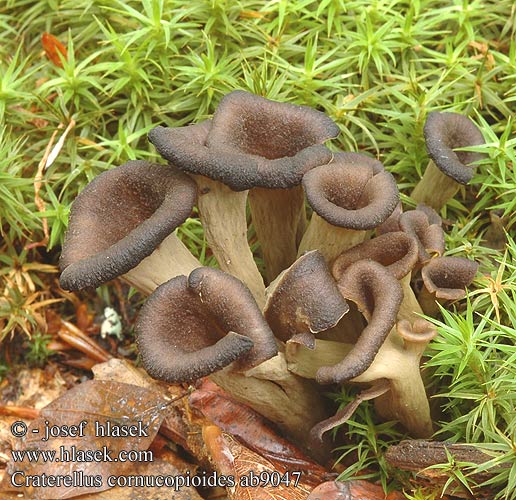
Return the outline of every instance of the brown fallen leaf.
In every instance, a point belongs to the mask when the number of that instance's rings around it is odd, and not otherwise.
[[[158,387],[158,382],[151,378],[143,369],[135,367],[131,362],[123,359],[111,358],[110,360],[103,363],[96,364],[92,369],[95,380],[99,380],[124,383],[131,384],[139,387],[152,389],[153,391],[165,393]]]
[[[404,500],[405,496],[398,492],[393,492],[385,494],[382,487],[364,480],[352,480],[347,482],[335,481],[329,481],[320,485],[311,492],[306,500]]]
[[[167,394],[175,399],[185,393],[181,386],[166,385],[151,378],[144,370],[137,368],[128,361],[121,359],[113,358],[107,362],[95,365],[92,369],[95,380],[106,380],[129,383],[141,387],[149,388],[164,395]],[[191,428],[183,417],[184,409],[181,404],[168,406],[160,433],[182,447],[196,457],[196,454],[189,447],[189,436],[192,432]]]
[[[218,426],[225,432],[231,434],[247,447],[272,463],[277,470],[283,473],[290,471],[297,471],[303,474],[303,483],[313,487],[333,477],[324,467],[315,462],[305,454],[301,450],[279,435],[265,418],[247,406],[233,399],[215,384],[206,378],[200,385],[189,397],[190,406],[201,412],[206,418]]]
[[[82,494],[102,491],[110,488],[108,476],[125,476],[134,466],[134,461],[150,461],[154,458],[147,450],[159,429],[167,403],[163,396],[153,391],[126,384],[103,381],[88,381],[73,388],[41,410],[40,416],[29,425],[25,436],[16,441],[8,471],[11,476],[11,484],[34,500],[70,498]],[[29,481],[29,476],[36,476],[36,480]]]
[[[222,432],[220,428],[214,425],[205,425],[202,431],[204,440],[213,463],[218,473],[218,478],[220,482],[224,481],[230,500],[306,500],[312,487],[305,484],[301,472],[279,472],[271,462],[241,444],[229,434]]]
[[[59,67],[63,67],[61,59],[59,55],[60,53],[66,60],[67,54],[67,50],[63,44],[53,35],[44,31],[41,38],[41,42],[47,57],[52,63]]]

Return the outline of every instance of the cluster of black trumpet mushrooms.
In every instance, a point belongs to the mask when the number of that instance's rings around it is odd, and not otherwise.
[[[482,134],[467,117],[453,113],[430,112],[424,131],[431,163],[411,196],[420,205],[403,213],[395,180],[379,161],[359,153],[333,152],[322,143],[339,135],[339,128],[327,115],[307,107],[271,101],[240,90],[224,96],[211,120],[181,128],[156,127],[148,136],[168,166],[133,160],[98,176],[82,191],[73,204],[61,259],[61,286],[68,290],[96,287],[119,276],[148,296],[137,321],[137,341],[144,367],[153,377],[170,382],[191,382],[207,375],[231,394],[277,424],[287,434],[314,454],[324,432],[347,419],[360,400],[374,398],[380,416],[399,420],[415,438],[432,435],[432,422],[419,362],[426,345],[437,334],[434,326],[420,316],[437,312],[437,303],[462,299],[477,270],[477,264],[469,259],[444,256],[444,235],[438,211],[456,191],[471,178],[478,154],[454,149],[483,143]],[[175,234],[175,229],[188,218],[196,204],[206,239],[221,269],[202,266]],[[363,383],[367,388],[352,406],[331,417],[323,394],[330,384]],[[248,243],[246,210],[248,202],[266,269],[264,278],[259,272]],[[306,201],[312,209],[307,221]]]

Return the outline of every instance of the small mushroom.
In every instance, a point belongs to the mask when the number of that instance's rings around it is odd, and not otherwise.
[[[149,293],[163,282],[179,274],[188,273],[200,265],[173,232],[189,216],[196,199],[196,188],[194,182],[185,174],[173,168],[141,161],[130,161],[125,164],[101,174],[83,189],[72,205],[68,230],[66,234],[60,261],[61,274],[60,281],[62,288],[69,290],[76,290],[88,287],[96,287],[119,276],[143,292]]]
[[[332,269],[332,274],[338,282],[349,267],[355,262],[362,260],[371,260],[379,263],[386,267],[398,281],[410,273],[417,261],[418,257],[418,248],[415,239],[401,231],[386,233],[361,243],[341,253],[334,263]]]
[[[193,271],[188,278],[179,276],[158,287],[141,310],[136,327],[138,344],[144,367],[154,377],[171,382],[176,381],[190,381],[206,375],[234,397],[276,423],[287,433],[301,443],[311,427],[318,421],[328,416],[324,400],[313,381],[303,379],[289,372],[283,354],[277,351],[277,343],[249,290],[236,278],[220,270],[202,267]]]
[[[467,184],[473,176],[474,163],[485,157],[483,153],[464,151],[455,151],[456,148],[460,148],[484,144],[482,133],[468,117],[457,113],[443,112],[429,112],[424,128],[427,151],[431,159],[422,178],[413,191],[411,196],[416,202],[428,205],[438,212],[455,194],[461,185]]]
[[[403,294],[401,286],[393,275],[382,265],[373,261],[359,261],[349,266],[338,282],[338,287],[345,299],[355,302],[368,321],[368,324],[351,350],[339,364],[322,367],[317,371],[316,379],[320,384],[340,383],[357,377],[366,371],[373,361],[381,346],[395,323],[399,308],[403,298]]]
[[[419,272],[420,268],[426,264],[429,260],[443,254],[445,249],[445,241],[441,218],[432,208],[420,203],[415,209],[399,214],[396,224],[398,228],[402,231],[416,243],[417,255],[417,262],[411,267],[411,272],[400,278],[404,294],[404,298],[398,316],[399,319],[413,320],[417,319],[418,315],[423,314],[423,310],[415,295],[410,281],[416,282],[420,282]],[[370,241],[375,241],[379,238],[376,238]]]
[[[138,345],[144,366],[151,376],[169,382],[180,382],[191,381],[210,374],[234,362],[233,368],[243,371],[255,366],[277,354],[276,344],[272,334],[249,290],[236,278],[217,269],[201,267],[191,272],[189,277],[178,276],[158,287],[148,299],[140,313],[137,326]]]
[[[364,240],[367,231],[375,228],[387,219],[397,206],[399,199],[399,193],[394,179],[391,174],[384,170],[381,163],[363,155],[354,153],[336,153],[332,163],[314,168],[304,175],[303,184],[308,200],[314,211],[310,224],[300,244],[298,255],[313,249],[318,249],[325,257],[330,264],[340,253]]]
[[[360,394],[357,399],[341,411],[337,415],[319,423],[312,431],[312,436],[320,440],[323,433],[331,429],[349,419],[362,400],[375,398],[375,406],[377,411],[384,419],[400,421],[413,437],[428,438],[433,434],[433,427],[429,404],[420,370],[420,359],[428,343],[437,335],[437,331],[432,324],[421,318],[417,318],[414,322],[400,320],[382,345],[374,361],[364,373],[352,380],[352,382],[372,384],[372,388]],[[344,349],[343,345],[340,350]]]
[[[425,265],[431,258],[443,255],[445,248],[445,242],[444,233],[441,225],[442,221],[435,211],[429,207],[422,205],[418,205],[417,209],[408,211],[400,215],[399,220],[400,229],[417,241],[418,251],[418,263],[419,267]]]
[[[334,327],[344,315],[348,312],[349,308],[341,294],[328,268],[324,258],[318,251],[310,251],[299,258],[290,268],[283,272],[267,290],[268,297],[264,311],[265,318],[271,327],[277,338],[285,342],[295,337],[299,341],[305,344],[313,342],[313,335]]]
[[[423,267],[421,272],[424,285],[418,297],[418,299],[424,312],[429,315],[434,315],[438,312],[438,308],[436,304],[436,298],[439,302],[459,300],[466,296],[465,288],[472,282],[478,269],[478,264],[471,260],[465,258],[455,257],[437,257],[432,259]]]

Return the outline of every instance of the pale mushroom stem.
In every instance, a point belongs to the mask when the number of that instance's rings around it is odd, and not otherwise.
[[[296,259],[298,234],[304,230],[305,216],[304,195],[302,186],[297,186],[289,189],[276,189],[254,188],[249,191],[249,201],[253,224],[261,247],[265,265],[267,282],[271,282],[278,276],[280,272],[289,267]]]
[[[439,313],[439,302],[436,297],[435,293],[430,292],[427,288],[423,285],[421,290],[418,295],[417,299],[422,309],[427,316],[437,317]]]
[[[316,423],[329,417],[327,403],[313,380],[308,380],[297,376],[288,370],[284,354],[280,352],[278,355],[266,361],[244,374],[240,374],[224,369],[211,375],[211,379],[238,400],[246,404],[276,424],[299,444],[303,445],[310,430]],[[318,450],[308,450],[317,459]]]
[[[234,191],[222,183],[210,179],[204,176],[195,175],[194,178],[198,186],[198,206],[200,216],[207,242],[217,260],[221,269],[240,279],[250,290],[261,310],[265,303],[265,286],[261,275],[258,270],[248,243],[247,236],[246,203],[248,191]]]
[[[431,207],[438,212],[459,190],[460,184],[448,176],[441,172],[431,159],[421,179],[415,187],[410,197],[417,203],[422,203]]]
[[[122,275],[122,279],[145,295],[150,295],[158,286],[175,277],[181,275],[189,275],[196,267],[201,267],[201,263],[196,259],[173,232],[153,251],[153,253],[144,259],[134,268],[127,273]]]
[[[429,404],[420,372],[420,361],[421,351],[420,347],[414,348],[413,343],[403,340],[393,328],[377,355],[373,363],[364,373],[349,382],[368,383],[381,379],[388,379],[392,389],[381,397],[377,405],[377,411],[384,419],[395,419],[400,421],[410,434],[416,437],[429,437],[432,433],[432,423]],[[354,345],[337,342],[316,339],[314,351],[300,344],[292,343],[287,343],[286,357],[290,371],[306,378],[314,378],[319,368],[340,362],[352,349]]]
[[[385,419],[397,419],[409,430],[414,437],[427,438],[433,434],[433,426],[430,414],[430,408],[420,370],[420,358],[426,344],[417,343],[404,340],[404,346],[400,344],[400,339],[393,329],[387,340],[392,343],[397,340],[397,348],[402,350],[409,359],[406,364],[402,377],[398,376],[390,380],[391,390],[375,399],[375,406],[378,413]],[[400,280],[404,296],[397,316],[399,320],[406,320],[412,323],[416,320],[421,318],[423,311],[410,285],[411,273],[409,273]]]
[[[427,438],[433,434],[433,426],[428,399],[423,381],[421,377],[420,358],[430,338],[429,336],[422,337],[419,341],[403,339],[395,326],[391,331],[384,344],[378,354],[378,358],[365,373],[352,380],[356,382],[368,382],[382,378],[389,379],[392,389],[375,400],[375,405],[378,412],[383,418],[399,420],[402,424],[414,437]]]
[[[298,257],[307,251],[317,249],[322,253],[329,264],[330,264],[344,251],[364,241],[367,235],[367,231],[363,230],[354,230],[335,226],[329,223],[322,218],[317,213],[313,212],[310,223],[300,244],[298,252]]]
[[[424,385],[420,374],[419,361],[408,363],[408,365],[403,371],[402,376],[390,380],[391,390],[375,399],[375,407],[379,415],[388,420],[399,420],[414,438],[429,438],[433,433],[433,426],[430,412],[430,408]]]
[[[332,366],[340,362],[353,348],[354,344],[331,340],[315,339],[315,348],[311,349],[300,343],[294,342],[287,342],[285,355],[289,371],[292,373],[308,379],[315,379],[317,371],[322,367],[327,366]]]
[[[424,312],[410,284],[412,273],[409,273],[399,280],[402,287],[403,293],[403,299],[397,316],[398,320],[404,319],[412,322],[421,317]]]

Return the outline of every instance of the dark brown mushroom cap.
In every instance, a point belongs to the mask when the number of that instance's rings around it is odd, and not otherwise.
[[[399,220],[400,229],[416,241],[418,248],[418,258],[419,264],[423,265],[435,255],[439,256],[443,254],[445,249],[445,240],[440,217],[429,207],[425,207],[423,210],[419,209],[407,211],[400,215]]]
[[[435,294],[436,298],[448,300],[457,300],[466,297],[465,288],[472,282],[478,269],[478,264],[471,260],[465,258],[455,257],[437,257],[430,260],[422,269],[422,276],[424,285],[429,292]]]
[[[215,314],[221,327],[226,331],[231,331],[241,333],[253,341],[254,347],[248,354],[240,359],[234,367],[243,370],[247,370],[271,358],[277,354],[277,344],[272,332],[249,289],[236,277],[217,269],[206,267],[200,267],[192,271],[188,278],[188,287],[191,292],[196,293],[203,305]]]
[[[264,311],[265,317],[276,336],[283,341],[287,341],[295,335],[306,333],[315,334],[334,327],[349,309],[348,305],[340,293],[323,256],[319,251],[315,250],[306,253],[302,256],[286,271],[279,277],[272,294],[268,298]]]
[[[389,232],[393,232],[400,231],[399,222],[399,218],[403,211],[401,202],[400,200],[394,210],[388,218],[380,225],[376,229],[376,234],[379,235],[384,234]]]
[[[434,225],[442,226],[442,219],[438,213],[431,207],[423,203],[419,203],[416,207],[416,210],[424,212],[427,216],[428,222],[430,225]]]
[[[179,276],[158,287],[150,296],[140,312],[136,328],[138,345],[144,367],[153,377],[170,382],[191,381],[210,374],[236,361],[232,368],[248,369],[275,355],[277,350],[273,335],[248,289],[236,278],[220,270],[208,268],[197,268],[187,277]]]
[[[60,283],[64,289],[73,290],[98,286],[133,269],[147,256],[190,215],[197,196],[196,185],[187,175],[174,168],[141,161],[130,161],[123,165],[102,173],[83,189],[72,205],[68,230],[66,234],[60,261],[61,274]]]
[[[389,232],[381,235],[357,245],[343,252],[335,261],[332,268],[332,273],[337,282],[345,272],[348,267],[359,260],[371,260],[379,263],[388,268],[398,281],[411,272],[418,260],[418,247],[415,239],[403,232],[398,231],[396,232]]]
[[[477,152],[461,151],[454,151],[454,149],[459,148],[484,144],[484,140],[482,134],[476,125],[467,117],[458,113],[444,112],[430,112],[425,123],[424,132],[428,154],[438,168],[445,174],[461,184],[467,184],[473,176],[472,163],[482,159],[485,155]]]
[[[399,193],[393,176],[388,172],[384,170],[381,163],[364,155],[353,153],[335,153],[332,163],[314,168],[305,174],[303,178],[303,184],[309,203],[317,214],[331,224],[340,227],[357,230],[367,230],[375,228],[387,219],[397,206],[399,199]]]
[[[371,364],[390,331],[393,327],[403,298],[403,292],[400,284],[388,269],[375,261],[359,261],[349,266],[338,282],[338,287],[345,299],[355,302],[368,321],[367,327],[363,330],[358,340],[346,357],[339,363],[330,367],[322,367],[317,371],[316,380],[321,384],[340,383],[354,378],[364,373]]]
[[[151,130],[148,135],[149,140],[156,148],[160,155],[181,170],[196,174],[202,174],[207,164],[216,162],[218,158],[212,158],[206,146],[206,140],[211,127],[212,120],[206,120],[197,124],[180,127],[167,127],[159,126]]]
[[[304,173],[314,167],[331,161],[332,153],[321,143],[338,135],[339,129],[331,119],[322,113],[305,106],[276,102],[242,91],[234,91],[224,97],[216,110],[211,125],[204,121],[202,133],[191,127],[176,129],[157,127],[149,132],[149,138],[161,155],[183,170],[206,176],[224,183],[235,191],[242,191],[253,187],[276,188],[289,188],[299,184]]]

